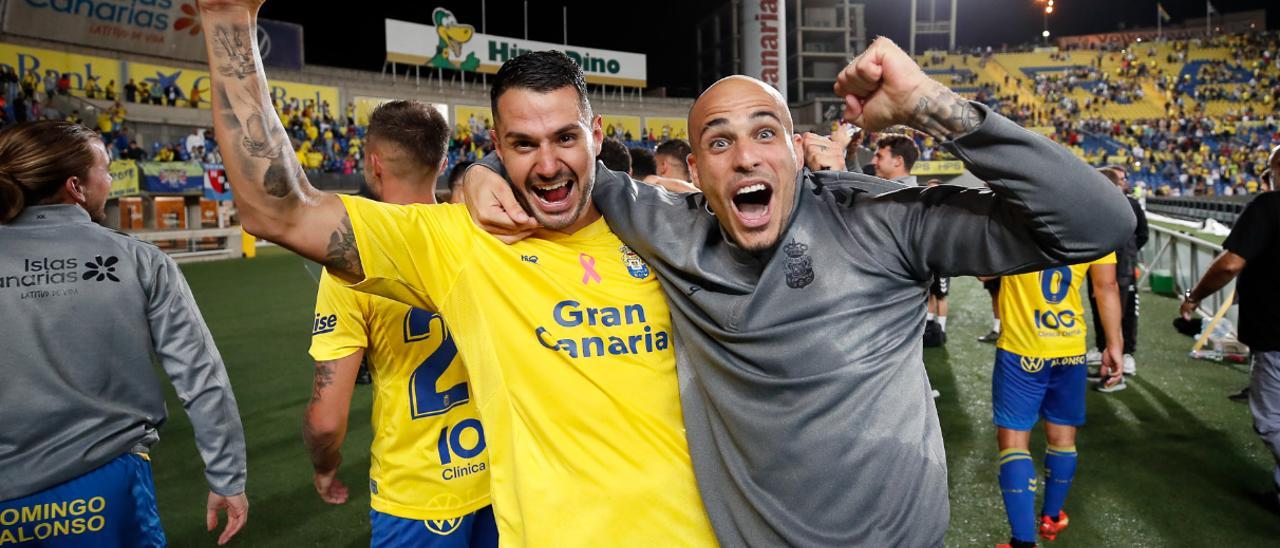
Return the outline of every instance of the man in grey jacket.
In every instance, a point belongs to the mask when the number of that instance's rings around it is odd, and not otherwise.
[[[0,543],[29,541],[90,546],[164,546],[147,454],[167,416],[163,392],[152,365],[159,360],[192,422],[210,491],[206,515],[209,531],[217,527],[219,511],[226,509],[228,522],[218,541],[225,545],[247,521],[245,442],[240,419],[225,367],[177,264],[157,247],[98,225],[110,186],[109,159],[100,139],[92,130],[66,122],[33,122],[0,132],[0,288],[4,326],[0,373]]]
[[[921,344],[929,282],[934,275],[1010,274],[1096,259],[1118,246],[1133,229],[1133,218],[1122,196],[1100,175],[1064,149],[934,82],[895,44],[880,38],[841,73],[835,91],[846,99],[845,118],[870,131],[903,123],[932,134],[992,189],[911,187],[859,174],[802,172],[803,152],[782,96],[761,82],[745,77],[728,77],[705,91],[689,113],[694,167],[704,194],[671,194],[600,169],[593,199],[615,232],[657,271],[671,305],[685,425],[701,495],[719,540],[724,545],[941,546],[948,523],[947,472],[940,429],[923,364]],[[503,186],[473,168],[466,199],[479,223],[509,238],[531,227]],[[480,165],[499,171],[502,164],[486,158]]]

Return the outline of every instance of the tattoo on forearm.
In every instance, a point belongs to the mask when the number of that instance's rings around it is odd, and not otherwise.
[[[282,149],[290,147],[285,144],[272,159],[267,168],[263,178],[264,188],[269,195],[280,198],[284,198],[289,196],[300,189],[301,183],[304,176],[300,165],[291,154],[291,147],[287,152]]]
[[[215,49],[221,61],[218,65],[218,72],[224,76],[236,78],[242,80],[257,73],[251,43],[248,37],[248,27],[239,25],[219,25],[214,30],[214,37],[219,46]]]
[[[273,137],[282,137],[273,133],[273,120],[270,114],[265,114],[255,106],[251,106],[252,110],[246,120],[245,134],[242,140],[242,145],[251,156],[262,158],[279,158],[283,152],[280,146],[273,146]],[[289,152],[293,152],[291,146]]]
[[[333,384],[337,361],[317,361],[315,364],[315,371],[313,388],[312,401],[319,401],[322,397],[322,393],[324,389]]]
[[[982,121],[980,112],[966,99],[938,84],[937,91],[920,98],[912,114],[915,127],[926,132],[939,140],[949,140],[969,132],[976,128]]]
[[[326,253],[325,266],[339,272],[348,273],[358,279],[364,278],[364,274],[361,261],[349,215],[344,215],[343,219],[331,235],[329,245]]]

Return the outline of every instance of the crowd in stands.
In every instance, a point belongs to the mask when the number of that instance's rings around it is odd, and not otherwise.
[[[952,85],[974,86],[973,97],[1027,127],[1038,127],[1098,165],[1120,162],[1134,166],[1132,180],[1144,182],[1152,191],[1176,194],[1217,194],[1253,192],[1266,159],[1266,151],[1280,141],[1271,108],[1280,100],[1280,35],[1273,31],[1135,44],[1105,43],[1053,52],[1050,60],[1069,64],[1060,71],[1040,71],[1028,79],[1016,73],[996,82],[981,81],[972,64],[982,67],[998,53],[990,47],[969,49],[959,53],[971,59],[959,68],[950,56],[935,52],[920,61],[925,68],[949,69]],[[70,75],[17,73],[9,66],[0,66],[0,127],[13,122],[51,118],[70,119],[100,130],[113,158],[143,160],[221,162],[212,130],[197,130],[170,143],[153,142],[149,145],[126,126],[127,104],[134,103],[198,109],[207,92],[196,87],[185,93],[174,82],[162,87],[152,82],[130,80],[118,88],[115,80],[89,77],[81,90],[73,90]],[[357,124],[352,103],[337,113],[327,101],[274,100],[300,162],[306,170],[349,174],[360,172],[365,128]],[[489,118],[472,115],[456,123],[448,152],[448,165],[478,160],[494,149],[488,133],[493,126]],[[1105,116],[1110,106],[1146,100],[1162,101],[1166,118],[1123,122]],[[651,149],[659,143],[684,136],[646,128],[635,135],[623,126],[604,127],[606,134],[630,147]],[[923,135],[915,136],[924,160],[949,158]],[[113,102],[107,108],[89,108],[81,120],[80,103],[68,99],[71,94]],[[1226,59],[1194,60],[1195,49],[1227,48]],[[1204,105],[1221,100],[1235,105],[1224,115],[1208,116]],[[1182,72],[1167,71],[1168,66],[1181,67],[1190,59],[1195,63]],[[1164,96],[1147,98],[1147,82]]]
[[[305,170],[348,174],[357,173],[363,160],[363,143],[365,136],[365,128],[356,124],[354,106],[348,105],[345,115],[335,120],[329,101],[322,101],[318,104],[313,100],[302,101],[297,98],[281,101],[273,98],[273,103],[289,134],[296,156]]]
[[[1246,122],[1237,119],[1202,116],[1125,122],[1097,118],[1088,118],[1055,126],[1053,138],[1070,146],[1081,147],[1090,138],[1100,145],[1084,152],[1085,158],[1098,165],[1121,164],[1130,167],[1130,181],[1141,182],[1154,193],[1164,195],[1225,195],[1255,193],[1259,188],[1259,178],[1266,165],[1269,151],[1280,142],[1280,128],[1274,115],[1257,122]]]
[[[1025,126],[1038,127],[1098,166],[1120,162],[1133,170],[1129,180],[1141,183],[1151,193],[1188,195],[1256,193],[1270,148],[1280,143],[1280,134],[1272,108],[1280,99],[1280,37],[1275,31],[1253,33],[1167,41],[1137,44],[1108,43],[1050,53],[1051,60],[1062,63],[1079,62],[1060,71],[1041,71],[1032,78],[1006,76],[1003,82],[980,82],[973,97]],[[1122,121],[1107,116],[1112,107],[1146,100],[1164,109],[1166,118]],[[1200,48],[1228,48],[1227,59],[1199,60],[1194,55]],[[935,54],[921,64],[939,66],[949,62],[945,55]],[[1222,101],[1233,104],[1224,111],[1220,105],[1209,115],[1208,103]],[[1152,97],[1143,86],[1149,83],[1163,95]],[[977,49],[963,54],[985,57],[989,54]],[[929,148],[917,138],[925,155]]]

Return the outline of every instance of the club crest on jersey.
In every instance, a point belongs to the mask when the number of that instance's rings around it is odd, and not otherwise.
[[[622,262],[632,277],[639,279],[646,279],[650,274],[650,270],[646,263],[633,251],[627,245],[623,245],[619,249],[622,255]]]
[[[787,256],[785,265],[786,271],[786,283],[789,288],[803,288],[812,282],[815,276],[812,266],[812,258],[806,254],[807,245],[793,240],[784,246],[784,251]]]
[[[1044,366],[1045,361],[1043,358],[1022,356],[1020,359],[1020,365],[1023,370],[1028,373],[1038,373]]]
[[[429,531],[438,535],[445,536],[449,535],[458,530],[463,520],[462,516],[443,520],[431,520],[433,519],[424,520],[424,525]]]

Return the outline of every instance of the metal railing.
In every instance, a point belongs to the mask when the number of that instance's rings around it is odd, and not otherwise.
[[[1146,210],[1187,220],[1200,221],[1207,218],[1213,219],[1229,227],[1234,225],[1236,219],[1247,204],[1255,196],[1248,195],[1244,196],[1152,197],[1146,197]]]
[[[179,262],[197,262],[243,257],[240,225],[226,228],[159,230],[136,231],[127,233],[135,238],[155,244]]]
[[[1147,261],[1147,270],[1138,281],[1138,288],[1151,290],[1151,276],[1166,276],[1171,279],[1173,292],[1180,297],[1182,292],[1193,287],[1198,282],[1214,260],[1224,250],[1221,246],[1190,235],[1155,225],[1150,225],[1151,239],[1147,249],[1157,249],[1151,260]],[[1200,311],[1211,317],[1234,292],[1235,284],[1234,279],[1214,294],[1204,299],[1200,304]],[[1234,327],[1238,323],[1238,306],[1232,305],[1225,317],[1229,319]]]

